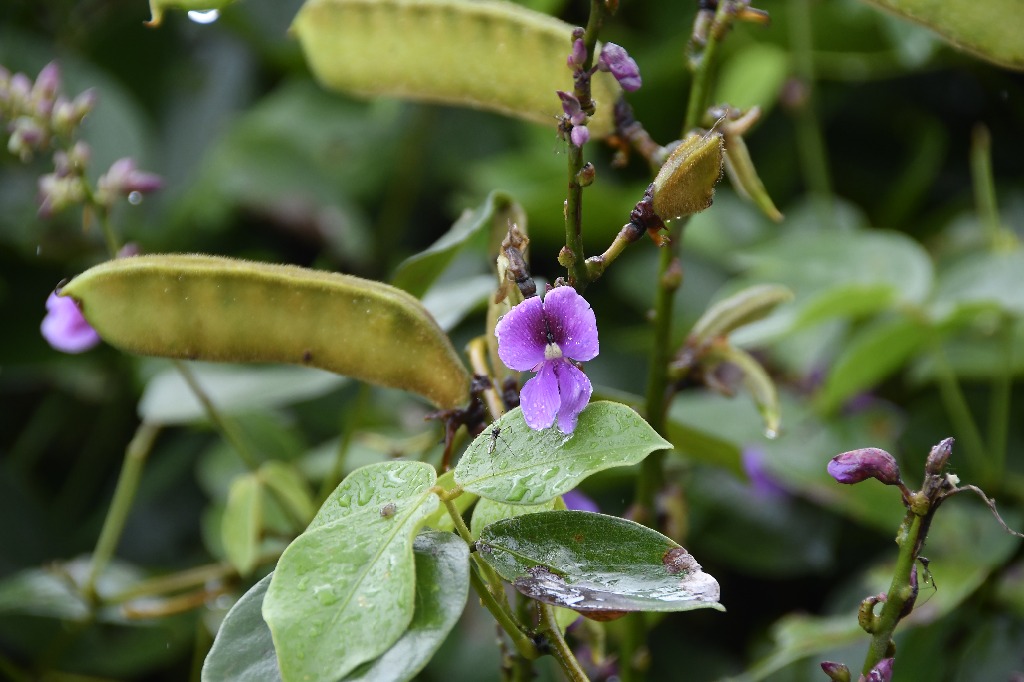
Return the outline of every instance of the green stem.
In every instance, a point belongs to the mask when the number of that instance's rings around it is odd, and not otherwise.
[[[202,405],[207,416],[223,437],[234,448],[245,465],[251,471],[255,471],[258,467],[258,460],[245,444],[244,440],[233,423],[223,417],[204,390],[186,363],[179,360],[172,360],[175,367],[182,376],[193,393]]]
[[[123,466],[116,484],[113,499],[92,556],[89,573],[82,587],[82,595],[93,604],[97,601],[96,584],[98,579],[111,559],[118,543],[138,487],[144,465],[160,427],[144,422],[138,427],[134,436],[127,447]]]
[[[1002,232],[995,190],[991,159],[991,137],[987,128],[980,124],[973,131],[970,157],[974,192],[976,205],[981,224],[986,234],[990,248],[997,248]]]
[[[717,54],[718,44],[728,31],[732,16],[732,0],[724,0],[719,3],[709,31],[707,41],[701,50],[699,58],[693,63],[693,75],[685,119],[681,137],[685,137],[692,129],[700,126],[706,112],[710,95],[713,64]]]
[[[589,678],[585,673],[569,647],[555,618],[553,606],[538,601],[542,628],[546,634],[553,648],[554,654],[570,682],[588,682]]]
[[[989,409],[989,433],[988,444],[995,475],[1002,477],[1005,467],[1010,414],[1012,401],[1014,353],[1015,349],[1014,343],[1015,337],[1013,319],[1004,314],[1000,320],[999,335],[1003,343],[1003,364],[1004,370],[993,376]]]
[[[969,464],[976,475],[988,478],[990,465],[986,457],[986,449],[979,429],[957,379],[940,345],[935,345],[933,352],[941,398],[958,436],[962,440]]]
[[[238,574],[236,569],[228,563],[217,563],[194,567],[175,573],[156,577],[142,581],[106,599],[104,603],[111,604],[123,603],[142,597],[167,594],[185,590],[204,585],[212,581],[220,581]]]
[[[834,227],[834,216],[832,208],[832,186],[823,137],[815,106],[814,87],[813,40],[810,0],[790,0],[787,5],[795,73],[806,89],[806,97],[799,110],[796,123],[799,156],[805,181],[815,200],[820,222],[824,226]]]
[[[861,673],[867,676],[875,665],[885,657],[891,645],[893,633],[902,615],[906,604],[913,596],[913,588],[911,584],[911,571],[917,557],[915,553],[919,546],[918,540],[923,526],[923,517],[909,511],[898,536],[899,552],[892,580],[883,608],[875,623],[872,639]]]
[[[356,426],[360,421],[369,401],[370,393],[369,383],[361,382],[352,407],[347,410],[346,419],[332,466],[328,474],[322,482],[319,493],[319,500],[322,504],[341,482],[343,475],[345,462],[355,431]]]
[[[507,603],[503,607],[491,592],[479,574],[482,562],[475,557],[470,572],[471,583],[484,605],[511,639],[519,655],[530,660],[535,660],[541,655],[531,638],[524,632],[519,623],[513,619],[507,607]]]

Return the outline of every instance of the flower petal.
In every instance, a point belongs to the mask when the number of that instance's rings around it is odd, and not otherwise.
[[[84,318],[76,302],[69,297],[62,297],[52,292],[46,302],[47,313],[41,324],[41,332],[45,339],[53,348],[66,353],[80,353],[90,349],[99,343],[100,337]]]
[[[558,411],[558,427],[564,434],[571,434],[575,429],[578,415],[586,406],[592,394],[592,386],[586,374],[567,361],[562,360],[557,362],[554,368],[557,380],[560,403]]]
[[[543,304],[539,297],[531,297],[514,307],[498,321],[495,331],[498,341],[498,355],[508,368],[518,371],[532,370],[545,360],[544,352],[546,344],[546,334],[543,317]]]
[[[559,378],[556,373],[555,366],[565,364],[563,361],[550,362],[544,362],[538,374],[524,385],[520,395],[522,411],[524,420],[531,429],[536,430],[548,428],[553,424],[560,405],[559,388]]]
[[[564,356],[577,361],[585,361],[593,359],[599,352],[598,334],[595,314],[589,303],[570,286],[554,288],[546,294],[543,305],[544,313],[555,341],[561,349]]]

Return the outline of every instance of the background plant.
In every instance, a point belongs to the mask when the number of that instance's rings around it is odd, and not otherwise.
[[[1013,381],[1020,368],[1019,232],[1019,76],[950,51],[929,33],[854,3],[766,3],[772,28],[739,25],[721,45],[712,101],[766,110],[759,127],[745,139],[762,178],[787,219],[776,228],[720,186],[714,207],[687,226],[673,351],[708,303],[751,283],[785,283],[797,297],[772,317],[731,337],[736,346],[756,348],[782,390],[782,435],[771,441],[746,397],[728,401],[700,389],[678,394],[663,425],[679,451],[664,458],[674,489],[657,491],[678,537],[722,583],[729,614],[693,613],[661,620],[632,660],[650,660],[652,676],[670,677],[685,659],[687,677],[792,675],[824,658],[855,662],[864,643],[851,613],[863,595],[885,589],[891,572],[870,569],[893,558],[891,534],[902,513],[898,499],[869,484],[840,490],[823,470],[831,454],[870,444],[887,448],[913,472],[939,437],[957,436],[957,472],[1011,506],[1020,499],[1019,416]],[[164,177],[167,191],[113,211],[123,235],[149,252],[199,251],[318,265],[386,280],[404,257],[426,246],[496,187],[511,193],[529,219],[533,271],[557,274],[567,156],[553,132],[470,111],[377,101],[368,105],[325,93],[307,78],[295,45],[282,33],[298,6],[248,2],[228,8],[213,26],[192,25],[175,13],[153,34],[122,8],[5,7],[0,63],[32,75],[57,54],[70,93],[96,86],[102,96],[83,131],[99,170],[128,155]],[[134,421],[135,401],[149,421],[171,427],[157,440],[110,579],[133,580],[134,564],[157,576],[204,564],[228,593],[237,585],[220,563],[219,521],[241,467],[165,365],[102,349],[75,359],[54,354],[37,336],[42,302],[55,283],[103,258],[103,241],[95,227],[83,235],[77,212],[37,221],[36,178],[52,169],[46,156],[27,168],[11,157],[2,166],[5,301],[3,458],[5,574],[92,550]],[[357,464],[428,450],[436,436],[417,403],[318,374],[296,381],[290,371],[210,368],[198,374],[261,460],[282,460],[326,487]],[[937,591],[906,624],[898,668],[927,677],[940,668],[978,679],[1020,669],[1019,544],[1001,533],[982,507],[957,500],[937,516],[928,551]],[[162,673],[179,680],[212,630],[203,618],[226,603],[160,618],[170,604],[90,624],[75,600],[62,597],[43,603],[22,581],[5,592],[4,664],[123,677]],[[687,86],[682,52],[693,8],[627,2],[601,35],[627,46],[643,70],[645,85],[629,99],[655,139],[678,138]],[[587,294],[602,320],[602,355],[587,365],[594,385],[641,395],[651,336],[642,316],[653,301],[654,248],[639,243]],[[614,172],[593,143],[598,181],[583,201],[588,246],[610,243],[651,178],[641,162]],[[426,675],[476,674],[471,657],[497,651],[460,628]],[[436,310],[460,310],[455,294],[485,290],[476,256],[458,259],[435,291]],[[633,479],[609,473],[586,486],[607,513],[621,513],[633,496]],[[266,520],[268,541],[296,532],[284,509],[273,509]],[[477,333],[482,318],[448,320],[458,341]],[[630,627],[609,625],[610,649],[630,650]],[[338,472],[333,439],[341,431],[346,458]],[[572,6],[563,15],[582,25],[584,8]],[[756,489],[744,488],[743,462]]]

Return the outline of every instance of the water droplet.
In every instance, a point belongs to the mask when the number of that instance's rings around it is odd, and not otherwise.
[[[143,200],[143,196],[141,192],[137,191],[133,191],[129,193],[128,198],[129,203],[133,205],[137,205],[141,204]]]
[[[209,10],[192,10],[187,12],[187,15],[190,20],[196,23],[203,24],[210,24],[214,22],[219,18],[220,14],[219,10],[215,9]]]
[[[766,428],[764,432],[765,437],[771,440],[776,439],[779,435],[777,430],[769,428]]]
[[[41,254],[41,245],[37,245],[36,250],[36,256],[40,256]]]

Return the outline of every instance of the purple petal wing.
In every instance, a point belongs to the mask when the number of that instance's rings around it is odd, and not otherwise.
[[[46,301],[47,313],[41,325],[41,332],[45,339],[53,348],[66,353],[80,353],[90,349],[99,343],[100,337],[85,319],[74,300],[69,297],[61,297],[52,292]]]
[[[538,374],[524,385],[520,395],[522,411],[525,421],[530,428],[536,430],[548,428],[553,424],[560,405],[559,388],[559,378],[556,373],[555,368],[556,364],[565,364],[561,361],[544,363]]]
[[[599,352],[598,334],[595,314],[587,301],[570,286],[554,288],[546,294],[543,305],[545,315],[555,341],[560,347],[564,356],[580,362],[593,359]]]
[[[498,339],[498,355],[508,368],[518,371],[532,370],[545,360],[544,353],[546,342],[546,335],[543,317],[543,305],[539,297],[531,297],[513,308],[496,323],[495,334]]]
[[[561,402],[558,412],[558,426],[563,433],[570,434],[574,431],[579,413],[586,407],[592,393],[592,386],[587,376],[581,371],[570,363],[564,360],[556,362],[555,371],[557,376],[558,390]]]

